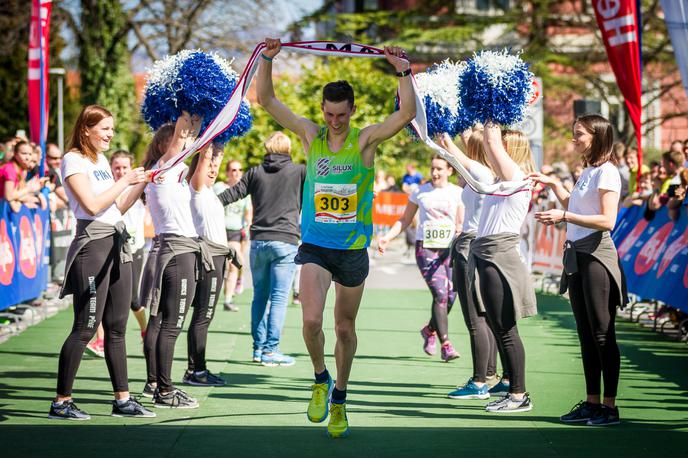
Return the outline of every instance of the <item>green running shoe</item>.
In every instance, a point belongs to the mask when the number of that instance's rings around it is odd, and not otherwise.
[[[331,377],[329,377],[326,383],[316,383],[311,386],[312,392],[312,396],[308,406],[307,414],[308,418],[311,422],[318,423],[325,421],[328,416],[328,407],[331,395],[334,388],[334,383]]]
[[[346,414],[346,403],[338,404],[333,403],[329,406],[331,411],[330,420],[327,429],[328,436],[331,438],[344,438],[348,436],[349,432],[347,415]]]

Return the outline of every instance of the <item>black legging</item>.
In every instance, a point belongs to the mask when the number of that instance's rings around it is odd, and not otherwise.
[[[94,335],[102,320],[105,333],[104,342],[106,362],[114,392],[128,392],[128,382],[125,335],[131,297],[131,263],[120,263],[119,251],[114,236],[88,242],[77,255],[70,270],[68,279],[74,290],[73,300],[74,320],[72,329],[61,349],[58,366],[57,394],[63,396],[71,396],[73,384],[86,346]]]
[[[494,333],[499,351],[503,355],[509,377],[511,393],[525,393],[525,350],[518,332],[515,316],[513,299],[511,291],[506,280],[496,267],[491,263],[477,257],[477,270],[479,275],[481,295],[490,326]]]
[[[167,265],[163,274],[160,303],[156,316],[149,319],[144,342],[144,350],[147,366],[147,381],[153,383],[157,382],[158,390],[166,393],[173,389],[171,374],[175,343],[182,330],[184,320],[189,307],[193,301],[196,285],[196,253],[177,254]]]
[[[453,259],[454,284],[457,292],[464,319],[469,335],[474,375],[473,379],[478,382],[485,382],[486,378],[496,375],[496,368],[497,344],[493,333],[489,326],[484,313],[478,311],[476,292],[474,286],[470,284],[467,274],[467,260],[462,256],[456,254]],[[502,360],[503,378],[509,378],[504,359]],[[505,358],[500,352],[500,357]]]
[[[219,297],[224,275],[226,256],[213,256],[214,271],[204,273],[202,278],[197,284],[193,304],[192,302],[193,312],[187,336],[188,344],[188,370],[200,372],[206,370],[206,364],[205,353],[209,326],[212,320]]]
[[[614,282],[604,265],[590,255],[578,252],[577,256],[578,272],[569,277],[569,294],[580,342],[582,359],[588,395],[600,395],[601,391],[600,377],[604,379],[604,397],[616,397],[620,370],[620,353],[616,340],[615,327],[616,306],[613,293]]]
[[[136,311],[140,310],[143,306],[140,301],[139,293],[140,289],[142,271],[143,269],[144,249],[142,248],[133,253],[132,270],[132,289],[131,310]]]

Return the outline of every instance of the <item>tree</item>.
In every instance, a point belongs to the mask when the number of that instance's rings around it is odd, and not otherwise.
[[[339,2],[330,0],[319,10],[293,26],[297,28],[309,23],[328,25],[324,38],[362,40],[385,43],[389,41],[407,48],[413,61],[430,64],[447,58],[464,59],[481,49],[509,48],[523,51],[523,58],[531,63],[533,72],[543,79],[547,99],[591,98],[612,103],[613,99],[623,100],[614,80],[606,79],[607,58],[590,2],[551,0],[514,0],[510,9],[500,10],[499,6],[507,2],[491,2],[496,8],[490,11],[456,8],[457,2],[450,0],[433,0],[418,2],[415,8],[401,10],[367,11],[359,5],[355,13],[343,14],[335,12],[333,6]],[[643,70],[646,77],[644,108],[648,109],[655,100],[681,84],[672,50],[658,0],[643,0]],[[570,115],[558,118],[546,110],[545,135],[551,146],[563,145],[570,129]],[[664,110],[647,118],[644,125],[646,131],[673,117],[688,115],[686,112]],[[619,106],[619,115],[626,119],[619,133],[622,139],[632,143],[634,137],[625,107]]]
[[[117,0],[81,0],[81,14],[80,27],[74,30],[80,51],[78,61],[81,79],[80,97],[83,105],[95,104],[102,105],[112,112],[116,122],[117,135],[113,138],[113,147],[136,149],[140,136],[136,126],[141,123],[136,106],[135,88],[130,66],[130,56],[127,43],[127,25],[121,2]]]
[[[229,9],[227,2],[215,0],[143,0],[127,11],[127,25],[135,36],[133,51],[143,50],[152,62],[168,54],[174,54],[184,49],[218,49],[230,53],[234,51],[245,51],[248,45],[256,44],[253,32],[256,24],[272,22],[272,6],[277,3],[272,0],[233,0]]]

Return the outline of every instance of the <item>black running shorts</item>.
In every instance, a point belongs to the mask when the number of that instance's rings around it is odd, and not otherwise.
[[[299,246],[298,252],[295,258],[295,263],[301,265],[312,263],[321,266],[332,274],[333,281],[347,287],[355,287],[361,285],[365,280],[369,272],[369,261],[367,248],[348,250],[334,249],[322,247],[306,243]]]

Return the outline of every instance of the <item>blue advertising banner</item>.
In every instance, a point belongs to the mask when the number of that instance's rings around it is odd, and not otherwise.
[[[629,291],[644,299],[656,299],[688,313],[688,214],[687,207],[683,206],[680,217],[675,221],[670,218],[666,207],[661,208],[650,222],[644,216],[644,207],[634,207],[625,212],[618,221],[613,236],[627,278]]]
[[[46,287],[48,279],[48,244],[50,231],[49,216],[49,211],[40,209],[32,210],[22,206],[19,212],[13,212],[5,201],[0,201],[0,310],[19,303],[39,297]]]

